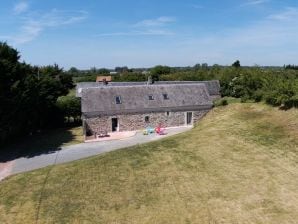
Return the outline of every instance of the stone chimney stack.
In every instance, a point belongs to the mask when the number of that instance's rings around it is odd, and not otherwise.
[[[154,82],[151,75],[149,75],[148,78],[147,85],[152,85]]]

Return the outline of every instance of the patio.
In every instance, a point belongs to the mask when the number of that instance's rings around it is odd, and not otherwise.
[[[91,136],[86,136],[85,143],[95,142],[108,141],[113,140],[117,140],[129,138],[135,136],[137,132],[135,131],[128,131],[126,132],[113,132],[109,133],[105,136],[101,137],[98,135],[95,136],[97,137]]]

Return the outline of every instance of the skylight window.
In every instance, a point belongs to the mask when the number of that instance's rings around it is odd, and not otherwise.
[[[116,99],[116,104],[122,104],[121,97],[122,96],[116,96],[115,101]]]
[[[169,99],[168,94],[163,94],[163,96],[164,100],[168,100]]]
[[[154,99],[153,95],[150,95],[148,96],[149,100],[154,100]]]

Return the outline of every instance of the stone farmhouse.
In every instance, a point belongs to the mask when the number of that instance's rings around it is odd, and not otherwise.
[[[76,89],[76,95],[81,98],[81,104],[84,133],[85,136],[114,132],[141,130],[147,127],[156,127],[159,123],[164,127],[171,127],[192,125],[206,114],[213,106],[213,99],[220,98],[220,87],[218,81],[190,82],[178,81],[170,82],[155,82],[154,84],[146,82],[132,82],[90,83],[78,83]]]

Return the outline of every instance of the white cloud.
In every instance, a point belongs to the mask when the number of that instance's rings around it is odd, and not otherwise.
[[[270,15],[268,18],[273,20],[286,21],[296,20],[297,22],[298,14],[298,8],[291,7],[287,7],[285,11],[278,13]]]
[[[174,33],[167,28],[168,25],[176,21],[177,20],[173,17],[162,16],[155,19],[148,19],[140,21],[130,26],[131,30],[123,32],[102,33],[95,36],[101,37],[108,36],[167,36],[174,35]]]
[[[42,31],[48,28],[53,27],[58,27],[73,24],[81,21],[86,18],[88,13],[85,11],[62,11],[54,9],[49,12],[42,15],[32,16],[32,14],[28,14],[27,16],[23,17],[23,24],[20,28],[20,33],[10,37],[9,39],[15,44],[21,44],[32,41],[40,35]]]
[[[281,65],[285,63],[295,63],[295,61],[298,56],[297,45],[298,47],[298,25],[296,21],[298,21],[298,8],[285,8],[284,10],[278,13],[270,15],[262,20],[250,26],[234,29],[227,29],[223,30],[219,33],[201,36],[182,42],[179,47],[185,51],[193,52],[189,55],[197,55],[193,58],[200,58],[205,57],[217,60],[217,63],[221,63],[225,60],[231,61],[238,59],[243,60],[247,64],[274,64]]]
[[[177,20],[173,17],[169,17],[163,16],[155,19],[151,19],[143,20],[139,22],[138,22],[133,26],[138,27],[158,27],[165,26],[176,21]]]
[[[251,0],[247,1],[247,2],[242,4],[242,6],[253,6],[263,4],[268,2],[271,0]]]
[[[13,12],[16,14],[20,14],[26,12],[29,8],[29,4],[26,2],[20,2],[16,4],[15,5],[13,9]]]
[[[107,33],[103,33],[95,36],[103,37],[108,36],[165,36],[174,35],[174,33],[170,31],[165,30],[161,30],[155,29],[154,30],[140,31],[123,32]]]

